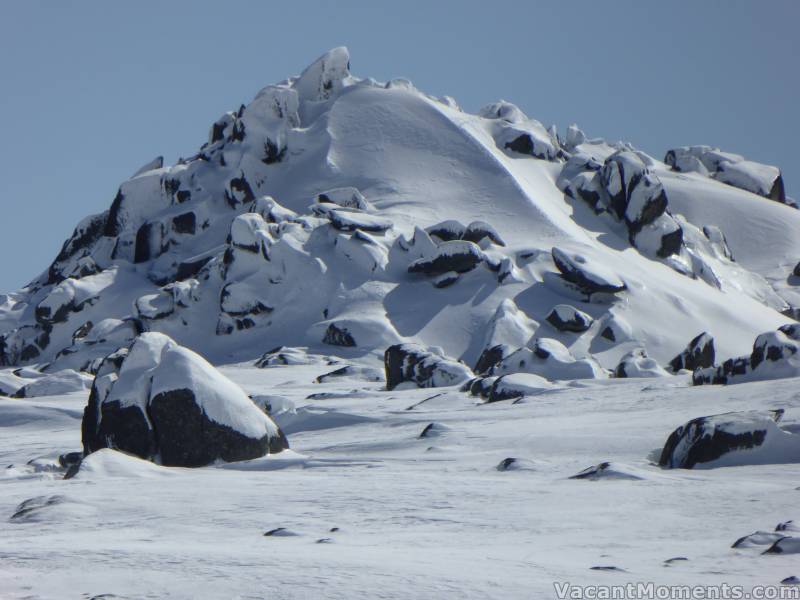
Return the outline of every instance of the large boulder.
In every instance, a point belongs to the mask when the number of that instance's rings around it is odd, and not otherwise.
[[[402,383],[409,382],[421,388],[444,387],[461,384],[470,379],[473,375],[472,371],[464,364],[446,357],[441,354],[424,348],[416,344],[408,343],[390,346],[384,353],[384,363],[386,375],[387,389],[391,390]]]
[[[252,459],[288,448],[288,442],[276,424],[252,402],[245,392],[198,355],[159,333],[144,333],[136,339],[129,350],[121,357],[109,357],[98,370],[84,414],[82,425],[84,453],[89,454],[103,448],[113,448],[168,466],[201,467],[217,461],[236,461]]]
[[[740,465],[791,463],[800,462],[800,435],[788,432],[777,426],[783,415],[783,410],[735,412],[695,418],[673,431],[663,448],[659,461],[660,466],[668,468],[709,468]]]
[[[708,333],[704,332],[693,339],[682,352],[670,361],[670,367],[674,373],[683,369],[687,369],[693,371],[700,368],[707,368],[713,366],[715,358],[715,350],[713,338]]]

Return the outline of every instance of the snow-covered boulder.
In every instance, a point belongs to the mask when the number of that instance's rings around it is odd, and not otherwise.
[[[108,360],[101,366],[93,383],[89,402],[84,412],[82,427],[84,451],[87,455],[102,448],[113,448],[168,466],[200,467],[219,460],[235,461],[252,459],[288,448],[288,442],[278,427],[238,386],[229,380],[201,357],[160,333],[145,333],[138,337],[121,361]]]
[[[385,352],[384,361],[387,389],[391,390],[403,383],[409,382],[421,388],[444,387],[461,384],[470,379],[473,375],[472,371],[465,365],[436,352],[428,350],[416,344],[407,343],[390,346]]]
[[[570,332],[581,333],[586,331],[591,327],[593,320],[591,316],[584,312],[570,305],[563,304],[559,304],[552,309],[545,319],[559,331],[563,332],[567,331]]]
[[[485,258],[479,246],[472,242],[457,240],[442,242],[435,250],[431,257],[418,259],[409,265],[408,272],[413,273],[422,273],[428,275],[441,275],[449,272],[464,273],[476,268]]]
[[[668,373],[653,359],[648,356],[644,348],[635,348],[623,356],[615,369],[614,374],[616,378],[655,377],[668,376]]]
[[[783,415],[783,409],[772,411],[757,411],[735,412],[696,418],[675,430],[669,437],[662,451],[659,461],[660,466],[668,468],[710,468],[741,465],[791,463],[800,462],[800,435],[783,430],[778,424]]]
[[[712,384],[729,384],[800,376],[800,324],[783,325],[776,331],[763,333],[756,338],[750,355],[726,360],[722,365],[696,369],[693,375],[693,385]]]
[[[664,162],[674,170],[681,172],[695,172],[699,174],[712,177],[721,182],[782,203],[787,203],[781,172],[777,167],[747,160],[741,155],[725,152],[709,146],[698,145],[674,148],[667,151]]]
[[[491,243],[501,246],[505,246],[505,243],[494,227],[484,221],[473,221],[466,226],[455,220],[446,220],[426,228],[425,230],[430,236],[434,237],[443,242],[458,240],[462,240],[479,244],[483,239],[487,239]]]
[[[65,369],[57,372],[41,375],[32,381],[23,385],[13,395],[13,397],[20,398],[29,398],[43,396],[54,396],[82,391],[90,388],[92,383],[92,377],[86,374],[78,372],[72,369]]]
[[[307,353],[304,348],[286,347],[281,346],[272,349],[264,353],[253,365],[259,368],[265,368],[279,366],[312,364],[315,362]]]
[[[554,384],[543,377],[538,375],[527,373],[513,373],[515,374],[504,375],[499,377],[494,380],[489,391],[487,401],[491,402],[537,395],[555,388]]]
[[[607,373],[592,357],[577,358],[561,343],[555,339],[545,338],[540,338],[534,341],[533,348],[521,348],[511,353],[487,372],[492,375],[497,376],[515,373],[527,373],[541,376],[551,380],[596,379],[603,379],[608,377]]]
[[[621,292],[627,289],[625,284],[618,276],[605,266],[590,262],[583,255],[567,251],[557,247],[553,247],[551,253],[554,264],[560,272],[563,279],[577,287],[578,291],[590,298],[594,294],[613,294]]]
[[[316,198],[316,203],[327,204],[334,204],[341,207],[368,211],[372,210],[372,206],[368,202],[361,192],[357,188],[351,187],[344,187],[327,190],[318,194]]]
[[[670,361],[670,367],[673,372],[677,372],[683,369],[687,369],[691,371],[701,368],[707,368],[713,366],[715,359],[715,354],[714,339],[708,333],[703,332],[691,340],[687,346],[683,351]]]

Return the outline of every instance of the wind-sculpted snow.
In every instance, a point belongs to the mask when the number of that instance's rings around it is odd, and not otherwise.
[[[46,272],[20,291],[3,296],[0,305],[0,366],[30,365],[50,374],[66,369],[95,373],[104,358],[146,331],[163,333],[215,363],[256,359],[272,347],[308,348],[309,352],[381,357],[389,346],[408,343],[441,348],[445,355],[485,372],[502,362],[499,374],[530,371],[541,359],[509,355],[530,353],[539,338],[552,338],[572,356],[532,371],[548,379],[605,376],[632,348],[641,347],[659,365],[668,365],[700,330],[709,333],[720,361],[743,354],[758,333],[779,328],[800,313],[800,295],[790,274],[800,256],[800,213],[722,182],[749,188],[772,172],[726,153],[672,152],[676,160],[664,164],[628,144],[592,139],[574,125],[562,137],[505,100],[492,103],[474,115],[463,112],[452,99],[427,96],[404,79],[384,83],[352,76],[348,50],[336,47],[297,76],[262,89],[251,102],[219,117],[198,151],[170,166],[154,158],[121,184],[106,212],[82,220]],[[713,178],[681,166],[688,162],[713,166]]]

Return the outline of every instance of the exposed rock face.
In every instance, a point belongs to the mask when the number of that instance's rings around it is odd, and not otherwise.
[[[704,332],[692,339],[684,351],[675,357],[670,363],[670,367],[674,373],[683,369],[687,369],[693,371],[700,368],[707,368],[713,366],[715,358],[714,340],[709,334]]]
[[[566,331],[580,333],[587,331],[591,326],[593,322],[592,317],[586,313],[577,309],[571,305],[560,304],[553,308],[545,319],[559,331]]]
[[[122,356],[111,356],[99,367],[84,414],[82,425],[84,453],[89,454],[102,448],[114,448],[168,466],[200,467],[218,460],[229,461],[248,460],[289,448],[286,438],[274,422],[251,401],[243,391],[196,354],[179,346],[168,337],[157,333],[143,333]]]
[[[759,380],[800,376],[800,325],[793,324],[780,327],[777,331],[764,333],[758,336],[754,342],[751,355],[726,360],[722,365],[696,369],[693,375],[693,385],[712,384],[728,384]]]
[[[401,383],[410,382],[421,388],[450,386],[461,384],[472,377],[472,371],[465,365],[428,350],[416,344],[397,344],[388,348],[384,355],[387,389],[392,390]]]
[[[781,430],[778,425],[783,413],[781,409],[773,411],[756,411],[728,413],[696,418],[675,430],[669,437],[662,451],[659,463],[663,468],[707,468],[732,465],[800,462],[800,436]]]

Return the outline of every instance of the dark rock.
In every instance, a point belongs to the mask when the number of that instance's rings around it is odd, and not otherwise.
[[[166,336],[156,333],[144,333],[136,339],[128,352],[108,357],[99,367],[84,414],[82,425],[84,454],[89,454],[102,448],[112,448],[169,466],[199,467],[219,460],[232,461],[253,459],[288,448],[286,437],[270,418],[249,399],[244,392],[196,354],[179,346]]]
[[[271,140],[268,138],[264,144],[264,157],[260,160],[267,165],[271,165],[282,161],[286,155],[287,147],[280,148]]]
[[[347,328],[341,328],[332,323],[331,322],[326,330],[323,340],[323,343],[331,345],[349,347],[355,347],[357,344],[353,337],[350,333]]]
[[[800,277],[800,262],[798,262],[795,266],[792,272],[792,274],[796,277]]]
[[[68,452],[60,455],[58,459],[59,465],[64,468],[68,468],[74,465],[78,465],[82,460],[83,456],[83,452]]]
[[[181,262],[178,266],[176,274],[176,281],[183,281],[195,277],[202,269],[202,268],[212,260],[213,256],[208,256],[195,260]]]
[[[371,215],[365,213],[331,209],[326,212],[326,215],[335,229],[346,232],[352,232],[358,230],[367,232],[380,233],[384,232],[392,227],[392,222],[384,218]]]
[[[763,554],[800,554],[800,537],[796,537],[786,536],[774,542],[768,549],[763,552]]]
[[[575,285],[584,293],[589,296],[596,293],[614,294],[626,290],[626,285],[615,275],[597,267],[591,266],[583,256],[570,254],[554,246],[551,251],[555,266],[561,273],[563,279]]]
[[[188,212],[177,216],[172,219],[172,228],[176,233],[187,234],[194,234],[196,230],[196,217],[194,212]]]
[[[225,193],[226,202],[233,208],[235,208],[239,205],[248,203],[254,200],[255,196],[249,183],[243,173],[238,177],[232,178],[228,183]]]
[[[483,351],[475,365],[474,370],[475,374],[484,375],[489,374],[492,368],[505,359],[511,353],[512,348],[505,344],[498,344]]]
[[[699,368],[707,368],[713,366],[715,359],[714,339],[708,333],[704,332],[692,339],[684,351],[670,361],[670,367],[674,373],[683,369],[687,369],[693,371]]]
[[[462,239],[466,231],[464,225],[457,221],[453,220],[448,220],[426,228],[425,230],[430,236],[435,237],[444,242],[458,240]]]
[[[727,413],[696,418],[673,431],[663,448],[659,461],[660,466],[668,468],[681,468],[690,469],[700,464],[712,462],[731,452],[753,449],[763,444],[771,425],[779,421],[783,414],[783,409],[773,411],[765,412],[754,411],[743,413]]]
[[[587,331],[593,323],[593,319],[587,314],[571,306],[562,304],[555,307],[551,310],[546,319],[553,327],[562,332],[566,331],[580,333]]]
[[[495,229],[490,225],[483,221],[474,221],[467,226],[461,238],[465,241],[470,241],[476,243],[480,242],[482,239],[487,238],[493,243],[500,246],[505,246],[505,243]]]
[[[398,344],[389,347],[385,352],[384,358],[387,386],[387,390],[392,390],[398,385],[405,382],[411,382],[421,388],[450,386],[462,383],[472,376],[471,370],[465,365],[426,350],[415,344]]]
[[[444,242],[439,245],[432,258],[423,258],[413,262],[408,268],[409,273],[423,273],[427,275],[442,275],[450,272],[465,273],[477,267],[484,259],[483,253],[477,245],[471,242],[458,240]]]
[[[460,275],[454,271],[449,271],[451,272],[444,273],[434,278],[433,283],[434,287],[438,289],[442,289],[450,286],[456,283],[460,279]]]
[[[449,428],[439,423],[433,422],[427,425],[419,435],[419,439],[431,438],[440,436],[450,430]]]

